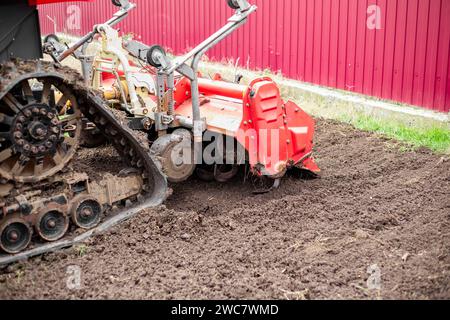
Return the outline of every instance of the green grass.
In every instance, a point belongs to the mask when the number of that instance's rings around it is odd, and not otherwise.
[[[88,250],[88,247],[85,245],[84,244],[74,247],[74,249],[76,253],[79,257],[81,257],[85,256]]]
[[[348,116],[343,116],[341,120],[350,124],[361,130],[375,132],[408,144],[413,149],[415,148],[426,147],[438,153],[450,154],[450,129],[444,126],[440,127],[436,126],[426,127],[409,126],[405,124],[396,122],[392,122],[386,119],[380,119],[364,114]]]

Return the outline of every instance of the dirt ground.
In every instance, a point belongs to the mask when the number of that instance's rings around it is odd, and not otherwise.
[[[89,241],[86,245],[32,259],[0,271],[0,298],[13,299],[31,298],[218,299],[423,299],[450,299],[450,159],[424,150],[402,152],[397,143],[335,122],[320,120],[317,125],[316,146],[316,159],[323,171],[321,179],[306,180],[291,176],[284,179],[280,189],[264,195],[253,195],[253,185],[239,180],[225,184],[200,182],[195,179],[174,187],[173,194],[164,207],[148,211],[107,233]],[[80,288],[67,287],[73,265],[79,267],[81,277]],[[373,278],[379,289],[367,285]],[[369,275],[369,270],[375,270],[375,274]]]

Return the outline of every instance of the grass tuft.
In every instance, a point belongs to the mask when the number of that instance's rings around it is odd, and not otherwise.
[[[423,127],[409,126],[405,124],[387,120],[388,119],[378,119],[369,115],[361,114],[362,115],[350,116],[344,116],[341,120],[350,124],[361,130],[375,132],[408,144],[414,149],[422,147],[425,147],[439,153],[450,154],[450,130],[444,126],[440,127],[439,126]]]
[[[74,247],[74,250],[79,257],[81,257],[85,256],[88,250],[88,247],[86,245],[82,244],[81,245]]]

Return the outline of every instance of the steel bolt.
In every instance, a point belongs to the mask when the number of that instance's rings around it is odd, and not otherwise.
[[[23,135],[22,134],[20,131],[16,131],[14,134],[14,138],[17,139],[21,139]]]
[[[288,144],[292,143],[291,142],[288,138],[287,143]]]
[[[45,141],[45,145],[47,148],[51,148],[53,146],[52,142],[48,141],[46,143]]]
[[[82,216],[85,217],[90,217],[92,214],[92,210],[88,208],[85,208],[82,212]]]
[[[53,118],[51,121],[52,124],[56,126],[57,125],[59,124],[59,120],[57,118]]]
[[[9,235],[9,237],[13,242],[18,240],[19,236],[17,232],[15,231],[11,231]]]
[[[32,109],[32,112],[35,114],[39,114],[40,111],[39,108],[35,107]]]
[[[37,147],[36,146],[32,146],[34,147],[31,147],[31,151],[33,154],[37,154],[39,151]]]
[[[40,114],[44,116],[48,115],[47,114],[47,110],[45,108],[41,108],[40,110]]]
[[[31,111],[27,109],[28,110],[26,110],[23,112],[26,117],[30,117],[32,115]]]
[[[23,116],[19,116],[17,121],[20,122],[24,122],[25,121],[25,117]]]
[[[47,151],[46,150],[45,146],[41,145],[40,147],[39,145],[39,152],[43,153],[43,152]]]
[[[52,113],[50,111],[47,115],[47,117],[50,119],[52,119],[56,116]]]
[[[57,127],[52,127],[52,132],[56,134],[60,133],[59,132],[59,128]]]
[[[23,146],[24,142],[25,141],[21,139],[17,141],[16,144],[20,146]]]
[[[25,151],[29,151],[31,148],[32,147],[28,144],[25,144],[23,147],[23,148]]]
[[[56,223],[54,219],[52,219],[48,221],[47,226],[50,228],[54,228],[56,225]]]
[[[36,134],[39,136],[41,136],[45,135],[46,132],[47,131],[41,128],[37,128],[36,130]]]
[[[49,138],[49,140],[54,141],[58,140],[57,139],[57,136],[55,135],[51,135]]]

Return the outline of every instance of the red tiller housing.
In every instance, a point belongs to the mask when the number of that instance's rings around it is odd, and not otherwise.
[[[446,0],[251,0],[260,8],[247,25],[207,54],[211,60],[239,59],[239,64],[254,69],[270,69],[274,71],[281,71],[285,76],[314,84],[346,90],[394,101],[420,106],[442,112],[450,112],[450,1]],[[193,47],[222,25],[231,12],[224,0],[133,0],[139,7],[119,27],[123,33],[133,32],[137,38],[148,44],[158,43],[178,54]],[[41,26],[44,34],[52,33],[55,27],[51,19],[56,21],[56,30],[78,36],[90,30],[94,24],[104,21],[114,10],[109,0],[96,1],[53,4],[40,6]]]

